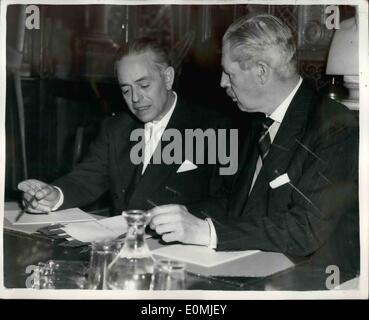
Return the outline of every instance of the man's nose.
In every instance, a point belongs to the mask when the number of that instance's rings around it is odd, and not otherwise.
[[[133,103],[137,103],[140,99],[140,92],[139,94],[138,90],[134,89],[132,91],[132,101]]]
[[[220,85],[222,88],[226,88],[229,87],[229,77],[223,72],[222,71],[221,82],[220,80]]]

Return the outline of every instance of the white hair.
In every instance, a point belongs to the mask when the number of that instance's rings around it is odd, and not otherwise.
[[[223,42],[229,44],[232,50],[231,57],[234,60],[239,62],[241,67],[245,69],[251,65],[261,61],[273,68],[279,77],[283,80],[290,78],[296,74],[296,47],[291,30],[277,18],[268,14],[261,14],[251,17],[242,17],[231,25],[227,30],[223,38]]]

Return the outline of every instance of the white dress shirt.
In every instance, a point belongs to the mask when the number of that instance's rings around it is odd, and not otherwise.
[[[158,144],[161,139],[163,133],[166,128],[174,110],[176,105],[177,99],[177,93],[173,92],[175,97],[174,101],[171,107],[167,113],[159,120],[155,120],[150,122],[145,123],[144,127],[145,133],[144,159],[142,171],[143,175]]]

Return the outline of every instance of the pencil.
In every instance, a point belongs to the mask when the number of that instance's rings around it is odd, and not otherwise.
[[[157,203],[156,205],[152,200],[148,199],[147,200],[147,201],[151,206],[156,207],[157,207]]]
[[[15,222],[19,221],[19,220],[26,212],[29,208],[32,203],[36,198],[36,193],[38,192],[36,192],[27,203],[25,207],[23,209],[17,216],[15,219]]]

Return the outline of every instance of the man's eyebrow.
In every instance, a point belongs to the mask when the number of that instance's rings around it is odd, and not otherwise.
[[[142,81],[148,80],[151,78],[147,76],[145,76],[140,78],[134,81],[137,82],[135,83]]]
[[[145,77],[142,77],[138,79],[135,80],[135,83],[142,81],[148,80],[151,78],[147,76],[143,76]],[[123,83],[118,84],[121,86],[119,87],[128,86],[129,86],[129,84]]]

